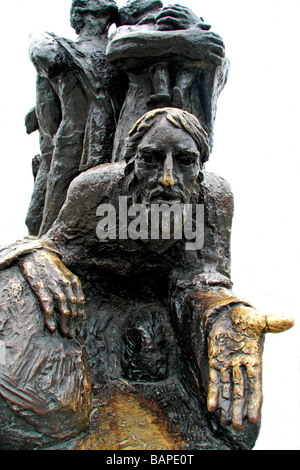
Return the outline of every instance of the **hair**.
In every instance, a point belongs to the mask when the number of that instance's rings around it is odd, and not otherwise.
[[[208,135],[195,116],[183,110],[175,108],[161,108],[159,109],[155,109],[144,114],[135,124],[130,131],[125,143],[124,158],[127,163],[132,159],[133,154],[135,154],[138,145],[145,133],[161,118],[165,117],[173,127],[184,130],[192,137],[196,144],[201,156],[200,167],[209,159],[209,140]]]
[[[85,10],[89,10],[88,5],[91,0],[73,0],[70,12],[70,21],[72,28],[74,28],[77,34],[79,34],[84,25]],[[118,8],[116,2],[113,0],[95,0],[99,5],[99,10],[105,15],[110,16],[111,24],[117,21]]]
[[[132,25],[136,24],[139,20],[140,15],[148,13],[156,12],[164,6],[161,0],[129,0],[123,7],[119,9],[119,16],[118,25]]]

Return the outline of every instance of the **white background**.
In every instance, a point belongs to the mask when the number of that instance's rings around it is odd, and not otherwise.
[[[235,213],[232,238],[232,277],[234,284],[234,292],[250,301],[264,314],[278,313],[294,317],[296,324],[290,331],[276,335],[270,334],[266,337],[264,358],[262,427],[255,449],[300,449],[300,397],[299,306],[298,295],[300,250],[299,223],[299,118],[300,96],[299,87],[299,36],[300,0],[205,0],[199,1],[183,0],[177,2],[189,7],[212,26],[212,30],[223,37],[231,64],[228,82],[220,97],[215,128],[215,146],[206,169],[214,171],[230,181],[235,197]],[[32,191],[31,158],[39,152],[38,135],[25,135],[24,116],[35,104],[35,70],[28,57],[28,38],[30,32],[42,30],[51,31],[66,37],[75,38],[75,34],[69,25],[70,0],[16,0],[12,2],[1,2],[1,89],[0,135],[1,141],[0,180],[0,246],[26,234],[24,222]],[[119,7],[125,2],[117,1]]]

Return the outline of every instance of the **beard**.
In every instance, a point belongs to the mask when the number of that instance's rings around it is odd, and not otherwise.
[[[200,189],[198,181],[188,187],[184,187],[177,185],[174,187],[165,187],[158,183],[156,187],[152,188],[139,184],[133,182],[131,185],[131,191],[132,200],[134,204],[138,203],[150,208],[152,204],[166,204],[170,206],[174,204],[197,204]]]
[[[176,184],[176,186],[166,187],[159,183],[155,187],[151,188],[138,182],[136,178],[132,178],[130,183],[127,187],[130,191],[133,206],[138,205],[142,205],[145,209],[144,213],[148,224],[144,229],[145,237],[148,241],[153,240],[157,241],[176,240],[182,237],[184,223],[186,222],[187,217],[190,217],[190,210],[193,213],[199,198],[200,186],[200,179],[187,186]]]

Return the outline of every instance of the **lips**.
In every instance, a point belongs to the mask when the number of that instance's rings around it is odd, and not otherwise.
[[[151,194],[149,199],[151,204],[161,204],[166,203],[170,205],[177,204],[181,204],[183,201],[182,195],[177,193],[178,192],[171,191],[173,192],[161,191],[157,191],[152,194]]]

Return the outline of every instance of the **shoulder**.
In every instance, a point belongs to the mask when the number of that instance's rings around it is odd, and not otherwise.
[[[103,197],[113,191],[114,188],[119,185],[124,176],[125,163],[121,162],[117,162],[115,163],[111,163],[103,164],[85,171],[75,178],[70,185],[68,192],[68,199],[72,199],[77,198],[81,199],[84,197],[92,198],[94,194]]]
[[[55,223],[50,231],[50,238],[56,237],[60,233],[69,234],[79,233],[83,234],[88,232],[92,233],[95,229],[95,217],[98,206],[104,202],[111,201],[118,197],[122,185],[124,172],[124,164],[119,163],[101,165],[83,172],[73,180],[69,187],[66,200]]]
[[[211,172],[203,171],[204,178],[201,185],[205,193],[218,198],[220,197],[233,198],[233,195],[230,184],[227,180],[216,174]]]
[[[220,215],[223,214],[229,217],[233,215],[234,205],[234,199],[231,187],[228,181],[216,174],[211,172],[203,171],[204,178],[201,184],[201,191],[204,205],[208,208],[212,210]]]

